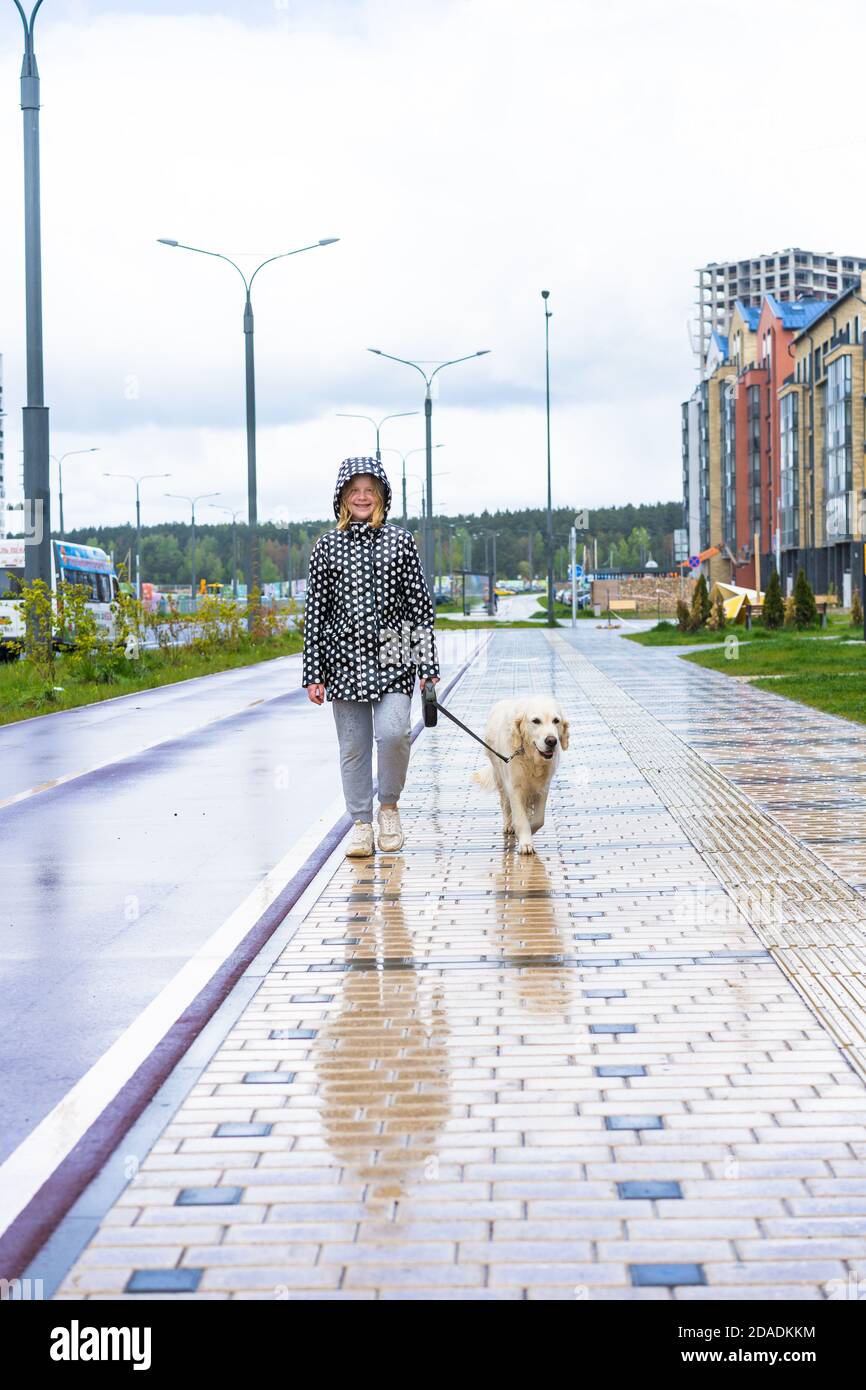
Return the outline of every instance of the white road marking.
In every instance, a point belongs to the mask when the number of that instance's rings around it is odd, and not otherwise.
[[[0,1235],[1,1237],[143,1062],[147,1060],[164,1036],[313,852],[345,810],[344,797],[337,798],[114,1043],[0,1166]]]

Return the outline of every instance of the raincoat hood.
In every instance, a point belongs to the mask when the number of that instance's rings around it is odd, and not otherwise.
[[[383,466],[376,458],[359,457],[344,460],[340,466],[333,498],[333,508],[335,517],[339,518],[341,492],[348,480],[359,474],[370,474],[378,478],[382,483],[384,492],[384,519],[387,519],[392,499],[391,487]]]

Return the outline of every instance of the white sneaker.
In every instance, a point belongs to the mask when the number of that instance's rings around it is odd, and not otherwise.
[[[374,854],[374,840],[372,823],[364,822],[359,820],[354,822],[349,845],[346,851],[346,857],[364,857]]]
[[[404,837],[398,810],[380,807],[378,814],[378,824],[379,830],[378,845],[379,851],[395,851],[400,849],[404,842]]]

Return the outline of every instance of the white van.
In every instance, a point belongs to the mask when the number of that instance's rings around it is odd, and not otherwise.
[[[118,596],[118,579],[111,559],[103,549],[60,540],[51,540],[51,588],[55,591],[58,580],[85,586],[89,591],[88,602],[92,607],[96,624],[109,637],[113,637],[115,627],[111,604]],[[24,623],[20,595],[25,575],[25,543],[23,539],[0,540],[0,660],[13,658],[18,654],[17,642],[24,637]]]

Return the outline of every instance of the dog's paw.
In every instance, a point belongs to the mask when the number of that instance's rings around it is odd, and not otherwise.
[[[533,844],[531,839],[525,839],[518,842],[518,852],[522,854],[533,854],[535,853]]]

